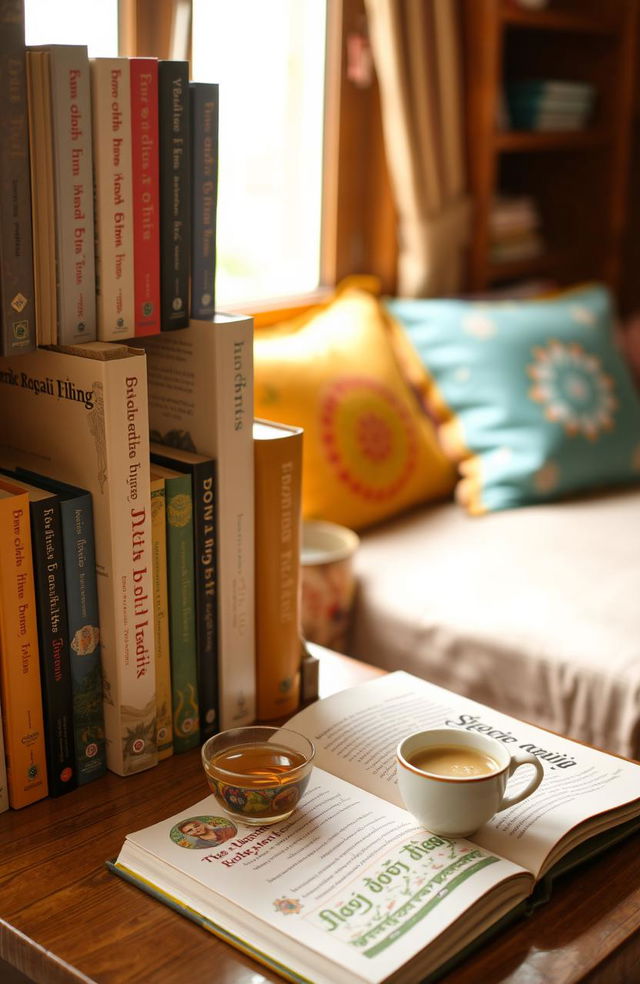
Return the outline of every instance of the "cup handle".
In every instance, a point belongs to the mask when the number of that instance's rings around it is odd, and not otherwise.
[[[510,795],[505,793],[502,798],[501,804],[497,812],[499,812],[522,801],[537,789],[544,777],[544,770],[542,765],[538,758],[529,752],[516,752],[512,754],[511,761],[509,768],[509,777],[522,765],[530,764],[534,766],[536,771],[524,788],[517,794]]]

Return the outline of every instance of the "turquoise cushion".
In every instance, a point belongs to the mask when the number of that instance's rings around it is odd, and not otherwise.
[[[475,302],[452,300],[386,300],[387,308],[409,337],[427,373],[425,387],[431,410],[439,412],[442,443],[460,462],[459,498],[474,514],[552,499],[578,490],[639,480],[640,476],[640,402],[626,364],[614,341],[612,301],[605,286],[591,285],[542,300]]]

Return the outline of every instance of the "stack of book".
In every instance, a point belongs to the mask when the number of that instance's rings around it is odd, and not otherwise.
[[[509,126],[517,130],[537,130],[542,131],[563,130],[570,131],[582,129],[588,124],[592,114],[595,95],[595,87],[589,83],[578,81],[533,79],[509,82],[506,86],[506,101]]]
[[[536,201],[529,196],[516,196],[502,195],[497,197],[493,203],[489,220],[490,241],[489,246],[489,254],[492,262],[499,263],[529,259],[540,255],[544,249],[544,243],[540,230],[540,216]]]
[[[218,86],[188,82],[188,63],[144,58],[89,59],[85,45],[55,45],[26,49],[19,17],[0,35],[0,66],[13,55],[25,89],[15,86],[25,152],[31,135],[31,189],[26,155],[13,175],[27,197],[14,199],[21,217],[33,216],[34,249],[29,248],[41,345],[34,346],[31,288],[23,306],[16,292],[13,309],[21,308],[28,344],[10,344],[19,331],[3,307],[0,337],[0,728],[0,810],[68,791],[108,770],[126,776],[154,766],[167,755],[194,747],[214,732],[295,710],[300,698],[301,651],[298,616],[301,432],[265,424],[253,434],[253,319],[214,312]],[[256,657],[256,561],[282,604],[278,627],[268,621],[271,594],[261,599],[260,686]],[[7,217],[0,202],[1,292],[17,289],[9,278]],[[9,175],[9,153],[0,149],[0,172]],[[257,495],[270,509],[255,508]]]
[[[79,645],[100,639],[104,722],[102,739],[108,768],[123,776],[151,767],[165,755],[192,747],[217,729],[252,723],[256,716],[256,678],[254,628],[254,469],[251,318],[216,314],[212,322],[192,321],[187,328],[143,338],[144,350],[97,341],[0,360],[0,445],[4,445],[13,476],[12,497],[19,479],[49,490],[61,481],[86,490],[92,506],[99,621],[83,622]],[[34,563],[30,645],[34,670],[32,698],[45,718],[43,727],[57,756],[70,755],[71,719],[68,706],[64,724],[47,724],[47,671],[52,668],[51,695],[64,675],[63,652],[70,660],[73,683],[73,642],[79,629],[69,627],[61,641],[44,622],[64,628],[61,572],[44,553],[44,561]],[[0,646],[5,735],[24,736],[10,718],[19,706],[8,681],[12,674],[20,676],[27,657],[15,621],[18,572],[0,605],[0,632],[15,635]],[[28,534],[46,547],[50,538],[43,515],[34,528],[33,506]],[[52,758],[48,776],[63,775],[63,791],[72,787],[69,765]],[[47,794],[45,760],[27,766],[40,777],[39,796]],[[6,538],[12,537],[13,512],[9,498],[5,516]],[[19,781],[10,768],[9,789]],[[31,554],[25,537],[21,553]],[[25,805],[10,795],[11,806]]]

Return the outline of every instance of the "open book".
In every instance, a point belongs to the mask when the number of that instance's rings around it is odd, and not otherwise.
[[[640,765],[546,732],[402,672],[395,672],[321,700],[298,713],[287,725],[311,738],[317,747],[317,763],[300,805],[288,820],[270,827],[228,826],[212,796],[179,809],[173,817],[129,835],[112,869],[276,970],[289,980],[333,984],[416,981],[435,975],[485,935],[545,897],[551,877],[640,826]],[[399,740],[415,730],[442,726],[480,731],[535,754],[544,763],[545,779],[528,799],[498,814],[469,840],[452,840],[429,833],[402,807],[395,779],[395,749]],[[183,835],[177,825],[194,817],[220,828],[219,843]],[[528,779],[529,770],[522,768],[508,783],[511,792]]]

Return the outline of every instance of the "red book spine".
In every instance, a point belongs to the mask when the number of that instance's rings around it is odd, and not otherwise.
[[[135,332],[137,336],[156,334],[160,331],[160,242],[159,219],[158,92],[158,60],[151,58],[132,58],[130,62],[131,84],[132,169],[133,191]]]

